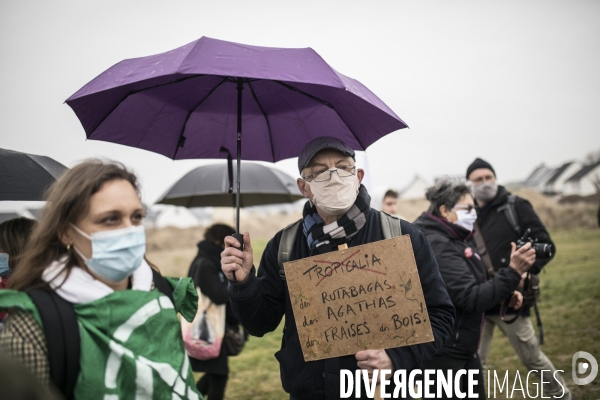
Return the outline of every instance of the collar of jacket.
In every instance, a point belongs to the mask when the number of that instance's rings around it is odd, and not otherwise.
[[[428,212],[424,212],[422,215],[422,222],[426,227],[430,229],[435,230],[447,237],[453,240],[465,241],[471,237],[473,233],[462,227],[453,223],[447,221]]]

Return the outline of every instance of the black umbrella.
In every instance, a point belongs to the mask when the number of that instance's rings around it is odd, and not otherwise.
[[[237,173],[236,168],[229,168],[226,163],[204,165],[191,171],[174,184],[157,203],[181,206],[190,208],[197,207],[236,207],[236,195],[233,190],[233,182]],[[290,203],[304,198],[297,187],[296,180],[288,175],[276,169],[253,163],[244,163],[244,179],[241,183],[240,192],[240,206],[243,207],[283,203]]]
[[[37,201],[42,200],[45,191],[67,168],[58,162],[48,157],[23,153],[4,149],[0,149],[0,201],[4,200],[23,201]]]

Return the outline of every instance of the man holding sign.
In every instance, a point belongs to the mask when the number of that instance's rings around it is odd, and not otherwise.
[[[297,186],[309,201],[305,204],[302,221],[286,230],[295,230],[289,249],[282,250],[283,231],[278,232],[266,247],[256,276],[249,232],[244,233],[244,249],[240,252],[238,241],[231,237],[225,239],[225,249],[222,254],[222,270],[230,281],[229,289],[230,303],[235,314],[251,335],[261,336],[276,329],[285,314],[285,327],[281,350],[275,354],[279,362],[283,389],[290,394],[290,399],[335,399],[340,397],[340,371],[363,369],[371,373],[375,370],[410,371],[419,367],[434,356],[450,334],[454,320],[454,308],[445,288],[433,253],[423,234],[408,222],[394,219],[394,223],[399,224],[402,234],[409,235],[433,335],[433,342],[387,349],[369,348],[354,355],[335,357],[305,362],[281,259],[291,261],[384,240],[381,213],[370,207],[370,196],[361,184],[365,172],[355,167],[355,152],[346,143],[331,137],[320,137],[310,142],[302,151],[298,160],[300,175]],[[369,286],[364,274],[356,274],[356,287]],[[283,242],[291,238],[287,233]],[[382,290],[388,289],[382,284]]]

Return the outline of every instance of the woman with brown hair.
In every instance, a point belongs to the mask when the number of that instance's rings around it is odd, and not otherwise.
[[[67,398],[103,398],[107,400],[122,398],[168,398],[199,399],[183,345],[176,311],[191,321],[195,313],[198,298],[190,279],[171,280],[164,278],[145,261],[145,235],[142,223],[144,208],[140,200],[137,178],[121,164],[90,159],[67,171],[49,190],[45,209],[26,250],[9,282],[12,289],[0,292],[0,309],[10,310],[4,330],[0,334],[0,351],[7,352],[31,370],[44,384],[52,380]]]

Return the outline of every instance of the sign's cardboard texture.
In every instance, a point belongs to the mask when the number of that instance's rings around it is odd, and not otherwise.
[[[285,263],[284,268],[299,337],[305,361],[309,361],[355,354],[359,351],[369,349],[385,349],[434,341],[409,235],[394,238]]]

